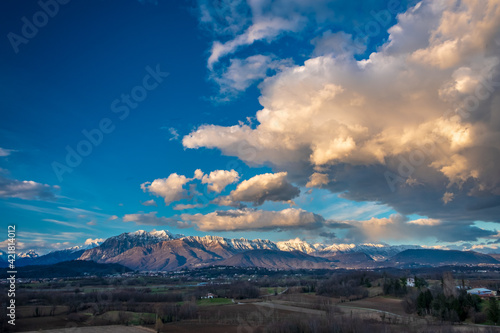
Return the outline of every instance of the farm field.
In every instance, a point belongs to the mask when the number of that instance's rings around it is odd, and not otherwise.
[[[357,300],[340,304],[338,306],[348,308],[350,307],[363,308],[371,309],[388,312],[403,316],[407,315],[404,310],[402,304],[402,300],[395,298],[385,297],[377,296],[379,297],[368,298],[360,300]]]
[[[481,300],[467,296],[465,292],[451,296],[443,296],[443,290],[435,273],[422,275],[423,287],[404,287],[401,283],[406,272],[394,273],[361,271],[303,272],[276,272],[262,271],[259,276],[254,270],[247,271],[235,269],[230,275],[218,269],[208,269],[186,273],[181,277],[165,277],[131,276],[106,280],[101,278],[69,279],[41,284],[27,284],[19,289],[17,296],[17,318],[15,331],[4,325],[1,332],[39,332],[41,328],[50,333],[55,330],[78,333],[95,332],[139,332],[148,330],[157,332],[292,332],[294,327],[302,327],[299,332],[308,331],[307,327],[314,326],[316,333],[333,331],[360,333],[403,332],[493,332],[499,331],[490,314],[491,300]],[[429,308],[442,307],[442,312],[428,310],[425,316],[418,315],[419,298],[424,293],[430,294],[430,298],[451,300],[444,302],[429,301]],[[460,319],[450,306],[461,302],[467,310]],[[485,286],[496,286],[499,281],[492,275]],[[467,283],[480,285],[486,282],[466,277]],[[453,279],[452,274],[446,273],[442,279]],[[208,294],[214,294],[215,298],[206,298]],[[190,274],[202,276],[194,279]],[[460,283],[461,277],[452,283]],[[406,304],[414,304],[409,309]]]

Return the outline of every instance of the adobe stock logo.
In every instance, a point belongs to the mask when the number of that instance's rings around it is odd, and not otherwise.
[[[11,32],[7,33],[7,37],[16,55],[19,51],[19,46],[22,44],[26,44],[38,34],[40,28],[42,28],[48,24],[50,18],[54,17],[59,13],[60,5],[64,5],[70,2],[70,0],[49,0],[45,1],[41,0],[37,2],[41,10],[35,12],[30,21],[25,15],[21,19],[23,24],[21,28],[21,35]]]
[[[82,163],[84,158],[90,155],[95,147],[99,146],[103,141],[106,134],[110,134],[116,129],[116,125],[111,118],[105,117],[98,122],[96,127],[90,130],[84,129],[81,132],[84,138],[78,142],[74,148],[68,144],[65,148],[66,150],[65,164],[54,160],[51,164],[53,170],[59,181],[63,182],[63,175],[67,173],[72,173],[74,168],[78,167]],[[117,115],[120,121],[125,120],[130,114],[131,109],[137,108],[140,102],[144,101],[148,97],[148,92],[157,88],[170,73],[161,71],[159,63],[154,69],[147,65],[145,69],[147,73],[143,78],[141,84],[135,86],[131,89],[129,94],[122,93],[119,98],[114,99],[110,106],[111,112]]]

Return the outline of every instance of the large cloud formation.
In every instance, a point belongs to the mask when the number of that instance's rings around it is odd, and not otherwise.
[[[398,16],[396,25],[389,28],[389,40],[365,60],[355,60],[353,47],[336,48],[329,55],[324,48],[301,66],[291,67],[262,82],[260,102],[264,108],[256,113],[258,126],[241,124],[229,127],[204,125],[183,138],[185,148],[217,148],[227,155],[236,156],[251,165],[268,164],[280,171],[286,171],[294,182],[311,187],[323,187],[335,192],[342,192],[345,198],[358,201],[372,201],[390,205],[402,215],[418,214],[443,221],[500,221],[500,174],[497,169],[500,159],[500,5],[497,0],[479,1],[424,1]],[[245,44],[237,39],[224,44],[214,44],[210,61],[214,63],[222,56]],[[347,34],[338,37],[354,45],[355,41]],[[253,153],[242,152],[241,145],[248,147]]]

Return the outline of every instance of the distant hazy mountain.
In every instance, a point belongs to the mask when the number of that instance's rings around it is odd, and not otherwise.
[[[453,265],[466,265],[489,264],[500,264],[499,261],[489,255],[470,251],[445,250],[427,249],[415,249],[411,250],[406,250],[399,253],[392,257],[389,262],[398,267],[412,265],[428,265],[432,266]]]
[[[344,268],[372,268],[380,266],[372,257],[365,253],[361,252],[355,252],[345,253],[337,252],[332,255],[324,258],[326,258],[330,260],[339,267]]]
[[[18,253],[16,256],[15,266],[20,267],[30,265],[49,265],[65,261],[69,261],[78,259],[86,250],[96,247],[100,245],[100,243],[94,240],[88,241],[83,245],[61,250],[57,250],[44,255],[40,255],[34,250],[30,250],[25,253]],[[0,267],[7,267],[7,255],[4,253],[0,255]]]
[[[0,251],[0,268],[6,267],[8,266],[7,257],[8,259],[7,254],[7,253]]]

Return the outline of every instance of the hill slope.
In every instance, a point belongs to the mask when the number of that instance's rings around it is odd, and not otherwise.
[[[135,247],[105,261],[108,263],[118,263],[127,267],[138,270],[165,271],[175,270],[181,268],[190,268],[202,266],[204,264],[223,259],[222,255],[210,251],[200,244],[195,242],[188,242],[182,239],[163,242],[142,247]]]
[[[271,250],[254,250],[237,254],[227,259],[218,262],[219,265],[243,267],[260,267],[274,269],[323,269],[327,268],[331,269],[337,267],[331,261],[325,258],[311,256],[299,251],[288,252]]]

